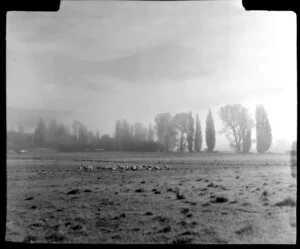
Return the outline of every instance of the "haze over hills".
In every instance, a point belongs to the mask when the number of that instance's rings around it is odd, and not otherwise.
[[[67,123],[72,122],[72,119],[75,115],[75,113],[71,111],[67,110],[56,110],[40,109],[18,108],[10,106],[8,106],[7,109],[7,129],[8,131],[13,129],[16,130],[20,124],[22,125],[25,132],[32,132],[35,128],[39,118],[43,118],[47,123],[50,119],[55,118],[59,121],[61,121]]]

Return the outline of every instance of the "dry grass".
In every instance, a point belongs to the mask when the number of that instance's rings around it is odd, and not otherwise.
[[[296,227],[294,218],[296,210],[296,180],[291,177],[288,155],[242,155],[214,153],[189,154],[139,153],[73,153],[60,154],[47,154],[21,155],[9,155],[7,170],[7,209],[6,240],[33,243],[171,243],[175,244],[208,243],[296,243]],[[165,162],[172,166],[172,170],[161,170],[157,171],[137,170],[115,171],[96,169],[98,165],[160,165]],[[78,167],[83,162],[88,162],[96,168],[91,172],[81,172]]]

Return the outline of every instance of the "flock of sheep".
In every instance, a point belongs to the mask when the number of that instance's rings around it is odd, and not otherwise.
[[[164,164],[163,167],[160,167],[156,165],[99,165],[94,168],[105,170],[119,171],[130,170],[134,171],[139,170],[149,170],[149,171],[166,169],[167,170],[171,170],[171,166]],[[83,171],[93,171],[94,167],[91,165],[90,164],[88,165],[81,164],[79,168]]]

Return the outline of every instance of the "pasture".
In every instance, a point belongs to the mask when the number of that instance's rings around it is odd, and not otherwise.
[[[6,241],[41,243],[118,243],[122,244],[149,243],[222,243],[296,243],[296,180],[291,175],[289,155],[277,155],[273,154],[259,155],[255,154],[243,155],[216,153],[185,154],[173,153],[131,153],[101,152],[99,153],[58,153],[13,155],[7,157],[7,208]],[[158,166],[161,170],[142,170],[120,169],[121,165],[130,167],[140,165]],[[84,171],[79,169],[80,164],[93,165],[93,171]],[[105,169],[112,165],[119,170]],[[170,165],[170,169],[163,168],[163,164]]]

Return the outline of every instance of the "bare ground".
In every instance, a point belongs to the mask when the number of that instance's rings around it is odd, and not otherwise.
[[[60,243],[211,243],[296,243],[296,180],[291,177],[288,155],[238,155],[215,153],[217,154],[189,154],[182,156],[177,154],[147,153],[68,153],[64,154],[34,155],[16,155],[7,159],[7,207],[6,240],[19,242]],[[149,164],[161,166],[165,162],[172,166],[171,170],[148,171],[144,170],[130,171],[113,171],[94,168],[93,172],[83,172],[78,169],[81,162],[89,163],[94,166],[100,165],[136,165]]]

